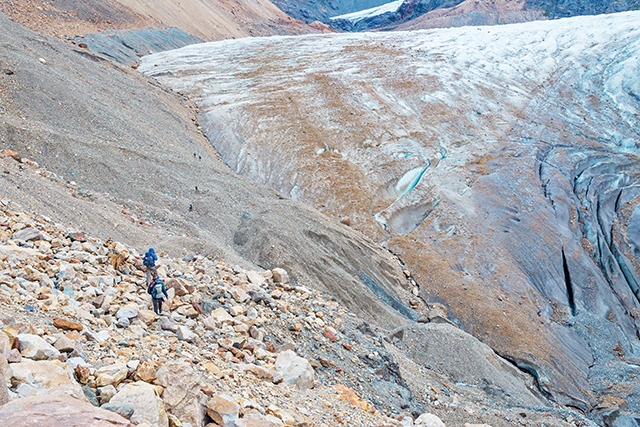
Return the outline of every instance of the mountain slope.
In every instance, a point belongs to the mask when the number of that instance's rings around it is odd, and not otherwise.
[[[288,0],[274,0],[273,2],[276,6],[289,15],[304,22],[310,23],[317,21],[328,22],[328,18],[339,15],[345,14],[375,7],[382,5],[388,2],[387,0],[348,0],[344,1],[328,0],[296,0],[292,1]]]
[[[637,237],[639,193],[638,85],[640,40],[639,13],[622,14],[486,28],[469,28],[419,32],[238,40],[189,47],[145,58],[142,69],[168,86],[193,98],[202,107],[201,121],[210,140],[234,170],[317,207],[333,217],[348,216],[355,227],[388,246],[409,267],[427,300],[443,302],[461,325],[503,355],[536,376],[541,390],[556,401],[590,410],[613,397],[624,400],[632,412],[640,410],[639,390],[610,388],[606,379],[617,370],[631,376],[639,356],[640,305],[637,293],[639,258]]]
[[[219,0],[185,0],[178,2],[166,0],[157,1],[137,0],[90,0],[86,1],[74,0],[53,1],[49,0],[17,0],[0,4],[0,13],[5,13],[12,19],[37,32],[59,37],[98,32],[110,29],[124,30],[152,26],[177,27],[192,35],[207,41],[250,36],[281,34],[300,34],[320,32],[325,28],[309,26],[288,16],[268,1],[241,0],[230,2]]]
[[[2,149],[10,149],[36,162],[48,171],[77,184],[66,193],[59,188],[53,193],[29,186],[33,179],[21,183],[20,175],[2,174],[1,194],[57,220],[69,223],[80,222],[102,238],[115,237],[140,249],[148,245],[163,248],[175,255],[196,251],[207,255],[217,254],[246,265],[282,265],[298,280],[313,281],[326,289],[335,288],[334,296],[352,302],[353,310],[369,321],[386,312],[378,321],[392,328],[408,321],[407,317],[378,298],[359,276],[366,274],[387,294],[401,301],[410,288],[398,262],[387,252],[352,229],[330,220],[312,209],[283,197],[272,190],[237,176],[225,166],[197,128],[193,111],[183,106],[175,96],[128,67],[122,67],[51,38],[35,34],[0,16],[5,48],[0,52],[1,74],[0,140]],[[138,226],[133,234],[128,233],[130,214],[163,231],[147,230],[147,226]],[[99,204],[92,204],[93,193],[98,193]],[[124,207],[127,214],[119,219],[117,212]],[[70,204],[65,198],[84,199]],[[101,205],[108,206],[104,214]]]
[[[276,5],[290,15],[308,22],[318,20],[344,31],[360,31],[376,29],[409,29],[421,29],[451,27],[471,25],[491,25],[524,22],[535,20],[619,12],[640,9],[639,0],[589,0],[585,1],[565,0],[558,1],[552,0],[405,0],[401,5],[386,13],[372,14],[354,19],[349,16],[342,17],[340,13],[328,13],[336,8],[325,8],[323,2],[294,0],[296,1],[276,1]],[[379,4],[363,5],[359,9],[349,10],[341,14],[351,13],[379,6]]]
[[[399,25],[393,29],[400,30],[413,30],[433,28],[441,28],[480,25],[494,25],[514,23],[545,19],[545,15],[535,8],[527,8],[525,2],[518,0],[466,0],[453,7],[434,10]]]

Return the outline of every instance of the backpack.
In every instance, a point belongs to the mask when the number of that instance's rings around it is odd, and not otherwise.
[[[148,252],[144,255],[143,260],[143,264],[146,266],[154,266],[154,262],[153,258],[149,252]]]
[[[154,299],[160,299],[164,298],[165,292],[164,288],[164,284],[161,279],[157,279],[153,284],[152,286],[152,290],[151,294]]]

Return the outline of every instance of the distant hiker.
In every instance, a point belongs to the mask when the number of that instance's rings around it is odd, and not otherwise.
[[[192,212],[193,211],[193,207],[192,204],[189,204],[189,212]]]
[[[196,193],[198,191],[198,187],[196,184],[195,189]]]
[[[155,264],[158,258],[153,248],[149,248],[149,250],[145,254],[143,258],[143,263],[146,268],[146,283],[148,287],[152,282],[154,280],[158,278],[157,268]]]
[[[162,306],[164,299],[168,297],[167,291],[164,283],[162,279],[156,278],[148,287],[147,291],[152,297],[154,312],[158,315],[162,315]]]

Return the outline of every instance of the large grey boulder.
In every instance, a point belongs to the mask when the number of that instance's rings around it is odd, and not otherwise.
[[[58,350],[39,336],[30,334],[18,334],[16,338],[18,339],[18,347],[23,357],[35,360],[45,360],[60,355],[60,351]]]
[[[12,387],[28,386],[35,393],[39,392],[48,393],[62,392],[59,390],[65,390],[77,397],[84,396],[82,389],[66,368],[65,364],[57,360],[49,361],[35,361],[23,359],[21,363],[11,363],[10,368],[11,377],[10,380]]]
[[[289,385],[297,385],[300,390],[307,390],[313,387],[314,383],[314,372],[313,368],[308,360],[299,356],[292,350],[287,350],[280,353],[276,359],[275,368],[282,376],[285,383]]]
[[[169,427],[167,415],[163,402],[158,395],[156,388],[152,385],[145,382],[137,381],[139,382],[129,383],[119,390],[117,394],[111,398],[109,404],[124,403],[131,405],[134,409],[131,421],[137,424],[146,421],[150,423],[153,427]]]
[[[183,422],[187,422],[194,426],[198,426],[203,425],[205,416],[205,406],[206,400],[204,394],[200,392],[200,384],[198,380],[199,377],[197,372],[190,363],[177,361],[172,361],[164,364],[157,372],[157,380],[158,384],[164,387],[162,398],[168,411]]]

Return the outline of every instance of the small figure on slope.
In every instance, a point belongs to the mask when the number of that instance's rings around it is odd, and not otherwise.
[[[155,264],[158,258],[153,248],[150,248],[145,254],[143,258],[143,263],[146,268],[146,281],[147,287],[156,279],[158,278],[157,268]]]
[[[162,279],[156,278],[149,286],[147,292],[152,296],[154,312],[158,315],[162,315],[162,305],[165,298],[168,299],[167,291],[164,283]]]

